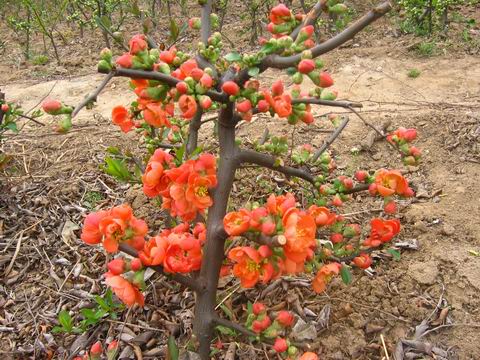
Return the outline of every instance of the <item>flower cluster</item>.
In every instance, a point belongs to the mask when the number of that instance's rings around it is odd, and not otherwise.
[[[212,199],[208,191],[217,185],[216,170],[216,160],[213,155],[206,153],[201,154],[197,160],[188,160],[179,166],[175,166],[172,155],[158,148],[149,161],[142,177],[143,186],[143,190],[146,195],[150,197],[162,196],[162,208],[169,209],[172,216],[179,216],[185,221],[192,221],[198,213],[203,213],[203,211],[212,205]]]
[[[417,135],[416,129],[412,128],[408,129],[401,127],[393,132],[387,135],[387,141],[399,147],[400,150],[403,156],[403,160],[404,164],[409,165],[416,165],[420,161],[421,155],[421,150],[414,146],[411,146],[410,143],[416,139]]]
[[[204,223],[197,223],[190,233],[190,227],[188,223],[183,223],[171,229],[164,230],[158,235],[149,239],[145,245],[143,250],[138,253],[139,258],[144,265],[148,266],[163,265],[165,272],[176,273],[186,273],[199,270],[202,262],[202,247],[206,239],[206,228]]]
[[[371,231],[369,237],[363,242],[363,246],[368,247],[377,247],[392,240],[394,236],[398,234],[400,230],[400,222],[398,219],[386,220],[378,218],[371,219]]]
[[[113,107],[112,116],[113,123],[119,126],[126,133],[134,127],[141,127],[141,121],[134,121],[143,119],[145,123],[155,128],[164,127],[171,128],[175,112],[175,103],[178,103],[178,109],[185,120],[191,120],[200,108],[206,111],[214,104],[206,92],[214,86],[211,68],[201,69],[195,59],[189,59],[184,53],[177,51],[175,47],[161,52],[155,49],[148,50],[148,46],[143,35],[136,35],[130,40],[130,52],[121,56],[116,61],[116,65],[125,68],[149,70],[157,71],[163,74],[172,76],[180,81],[174,86],[170,86],[157,80],[137,79],[131,79],[131,86],[138,98],[129,111],[123,106]],[[113,67],[111,52],[107,49],[102,52],[102,59],[100,63],[108,63],[110,71]]]
[[[144,297],[140,291],[143,287],[144,266],[154,266],[161,265],[167,273],[185,273],[199,270],[202,262],[202,247],[206,239],[206,228],[204,223],[197,223],[191,231],[189,223],[183,223],[171,229],[163,230],[160,234],[145,241],[145,236],[148,230],[147,226],[143,220],[136,219],[133,215],[132,209],[127,205],[122,205],[108,210],[103,210],[89,214],[85,219],[81,237],[84,242],[91,245],[102,243],[107,252],[114,253],[118,251],[120,243],[125,243],[138,250],[138,258],[127,261],[120,256],[108,263],[108,271],[105,275],[107,285],[110,286],[120,300],[130,307],[135,304],[144,305]]]
[[[84,242],[90,245],[100,244],[101,243],[107,252],[112,253],[118,252],[119,243],[125,243],[140,251],[143,247],[145,242],[145,236],[148,231],[147,224],[142,220],[135,218],[131,207],[127,205],[121,205],[108,210],[102,210],[88,214],[85,219],[81,237]]]

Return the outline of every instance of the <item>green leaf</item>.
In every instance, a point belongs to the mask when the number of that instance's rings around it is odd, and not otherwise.
[[[178,166],[183,163],[183,158],[186,148],[185,144],[175,150],[175,158]]]
[[[106,166],[102,167],[105,172],[121,181],[126,181],[131,180],[132,177],[129,171],[124,162],[124,161],[117,159],[115,159],[108,157],[105,158]]]
[[[233,314],[230,308],[228,308],[225,304],[221,304],[220,306],[221,308],[230,320],[233,320],[234,318]]]
[[[172,336],[170,336],[168,340],[168,345],[167,360],[178,360],[179,356],[179,350],[174,337]]]
[[[130,12],[136,17],[140,17],[141,16],[141,12],[139,7],[137,1],[133,1],[130,8]]]
[[[251,67],[253,68],[249,68],[248,73],[249,76],[254,77],[258,75],[260,71],[261,70],[257,67]]]
[[[14,122],[10,122],[6,124],[5,127],[13,132],[18,133],[18,131],[17,124]]]
[[[232,62],[240,61],[242,58],[242,56],[237,52],[231,52],[224,56],[227,61]]]
[[[218,327],[217,325],[215,329],[220,333],[227,336],[235,336],[236,334],[236,332],[228,327],[222,326],[219,325]]]
[[[69,313],[65,310],[61,310],[58,316],[58,320],[61,325],[64,329],[65,331],[69,332],[72,330],[73,326],[73,322],[72,318]]]
[[[116,155],[122,154],[121,153],[121,152],[119,148],[114,146],[111,146],[107,147],[106,151],[111,154]]]
[[[59,326],[55,326],[52,328],[52,332],[54,333],[58,333],[65,332],[65,331],[64,327]]]
[[[343,282],[347,285],[348,285],[351,283],[352,279],[352,276],[349,267],[345,265],[343,265],[340,271],[341,277]]]
[[[106,16],[105,15],[100,18],[100,20],[101,22],[105,28],[110,29],[112,25],[110,19]]]
[[[395,261],[399,261],[401,258],[401,254],[398,250],[391,248],[392,249],[388,249],[387,252],[392,255]]]
[[[177,24],[174,20],[173,17],[170,21],[170,38],[172,41],[176,41],[178,38],[180,30]]]

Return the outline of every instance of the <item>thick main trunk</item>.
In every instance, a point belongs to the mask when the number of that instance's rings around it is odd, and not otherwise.
[[[224,257],[224,245],[226,237],[223,227],[223,219],[226,213],[228,200],[234,179],[236,168],[238,167],[237,150],[235,143],[235,125],[233,119],[233,106],[231,102],[226,108],[220,111],[218,123],[218,130],[220,146],[220,161],[217,172],[218,185],[213,194],[213,206],[208,210],[207,231],[207,240],[204,250],[200,279],[204,281],[205,290],[197,294],[197,301],[195,309],[195,315],[194,332],[199,342],[198,352],[202,360],[209,360],[210,344],[212,340],[214,327],[213,321],[216,303],[216,294],[220,271]]]

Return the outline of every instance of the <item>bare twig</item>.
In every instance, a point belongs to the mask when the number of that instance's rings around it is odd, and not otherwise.
[[[284,174],[288,176],[294,176],[305,180],[313,184],[315,183],[314,176],[310,173],[300,169],[288,166],[276,166],[277,159],[275,157],[265,154],[260,153],[253,150],[245,149],[239,152],[239,158],[241,163],[247,163],[256,164],[261,166],[266,167]]]
[[[92,102],[96,102],[97,98],[100,93],[105,87],[111,79],[115,76],[114,72],[110,72],[103,80],[99,86],[79,104],[76,106],[72,113],[72,117],[75,117],[80,110],[87,105]]]
[[[356,102],[344,101],[340,101],[324,100],[316,98],[312,97],[314,98],[304,98],[294,99],[292,100],[292,104],[300,104],[298,103],[310,104],[321,105],[335,107],[340,107],[349,109],[353,107],[357,108],[361,108],[363,107],[362,103]]]
[[[318,159],[339,136],[349,122],[349,117],[344,117],[343,121],[342,122],[331,135],[317,151],[314,155],[311,160],[312,162],[316,162]]]

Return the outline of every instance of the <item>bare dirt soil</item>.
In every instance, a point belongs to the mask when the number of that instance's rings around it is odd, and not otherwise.
[[[316,335],[311,341],[323,359],[383,359],[387,348],[391,358],[400,339],[413,339],[417,326],[427,319],[431,328],[444,325],[420,339],[448,352],[447,359],[480,359],[480,201],[477,195],[480,191],[480,57],[451,53],[426,58],[416,58],[403,47],[394,47],[395,38],[389,37],[386,45],[380,45],[387,25],[382,24],[374,34],[361,35],[347,47],[323,57],[333,75],[341,98],[363,102],[362,116],[373,125],[391,121],[390,127],[416,127],[419,131],[418,145],[423,151],[423,163],[418,167],[403,167],[397,155],[383,142],[377,142],[370,150],[361,152],[349,163],[351,149],[359,145],[370,130],[353,114],[346,130],[332,147],[340,168],[350,174],[357,169],[386,167],[404,169],[418,196],[401,204],[400,215],[403,227],[398,241],[418,243],[418,250],[402,250],[401,261],[395,261],[386,253],[378,257],[373,275],[355,272],[353,285],[346,286],[336,279],[325,295],[313,296],[306,279],[288,278],[261,292],[240,290],[232,278],[223,282],[218,296],[227,306],[244,304],[249,300],[261,300],[277,308],[288,307],[305,320],[316,324]],[[121,336],[126,358],[143,352],[143,358],[164,358],[166,339],[171,332],[184,343],[191,333],[194,299],[193,294],[168,283],[164,278],[153,276],[148,282],[147,307],[122,314],[118,321],[105,321],[85,335],[52,335],[51,330],[60,309],[76,311],[91,304],[91,296],[104,292],[101,277],[107,259],[101,250],[83,245],[79,239],[79,231],[84,215],[93,208],[108,207],[126,201],[130,202],[139,216],[150,213],[150,226],[157,231],[161,225],[154,204],[147,201],[136,186],[118,184],[100,170],[106,147],[116,146],[136,152],[141,149],[134,134],[124,135],[110,121],[110,108],[133,99],[125,80],[115,79],[103,92],[93,110],[82,110],[75,120],[73,130],[63,136],[54,132],[52,120],[44,116],[45,127],[28,123],[19,135],[9,136],[3,150],[14,156],[7,177],[0,178],[0,263],[4,276],[0,289],[0,348],[4,358],[68,358],[69,353],[96,339]],[[8,81],[2,88],[9,100],[17,101],[27,110],[47,95],[75,105],[102,80],[102,76],[92,74],[48,81],[28,80],[5,73],[2,79]],[[239,130],[239,137],[257,139],[267,126],[275,134],[290,134],[293,129],[279,120],[259,118]],[[320,116],[314,127],[298,126],[299,140],[319,147],[332,127]],[[381,207],[381,203],[359,194],[357,205],[348,202],[343,210],[354,221],[366,221],[372,214],[361,211]],[[238,341],[237,352],[239,358],[276,358],[263,349]],[[239,173],[236,191],[242,197],[242,185],[255,186]],[[270,70],[262,77],[267,83],[279,76]],[[412,80],[406,73],[413,68],[420,70],[420,76]],[[316,108],[316,115],[329,113],[331,108]]]

